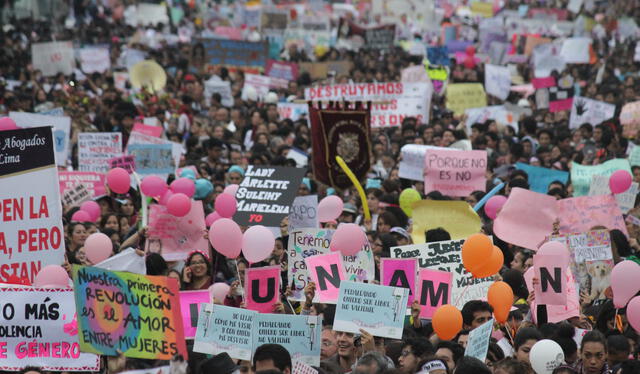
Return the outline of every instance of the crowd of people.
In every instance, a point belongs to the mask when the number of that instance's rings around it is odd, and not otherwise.
[[[84,132],[121,132],[126,145],[134,124],[141,118],[155,117],[163,130],[162,137],[181,145],[180,167],[193,165],[200,176],[210,181],[213,190],[202,198],[206,214],[213,212],[213,202],[227,185],[241,183],[248,165],[297,166],[287,155],[294,148],[311,155],[313,147],[308,120],[281,118],[277,103],[304,99],[304,88],[327,83],[400,82],[402,69],[423,63],[424,56],[396,45],[391,51],[328,49],[306,50],[293,45],[280,50],[283,61],[348,61],[352,67],[347,74],[313,80],[308,72],[262,98],[243,94],[244,70],[220,66],[205,69],[188,42],[167,37],[183,29],[195,37],[204,31],[200,10],[213,5],[202,1],[169,1],[184,12],[181,22],[136,28],[125,24],[120,11],[129,1],[69,1],[68,8],[75,16],[70,24],[66,16],[60,19],[11,18],[15,1],[0,1],[6,21],[0,31],[0,115],[15,111],[41,113],[60,106],[72,120],[69,161],[63,170],[78,169],[77,134]],[[274,306],[273,313],[323,315],[320,373],[533,374],[529,354],[534,343],[551,338],[563,348],[564,362],[552,372],[556,374],[640,373],[638,334],[627,322],[624,309],[616,309],[610,297],[596,301],[581,296],[580,314],[558,323],[547,323],[544,306],[531,309],[536,294],[526,286],[523,273],[532,266],[534,252],[493,237],[505,260],[498,277],[510,285],[516,296],[506,325],[496,326],[485,362],[464,355],[469,332],[492,318],[493,308],[484,300],[468,301],[462,309],[463,328],[453,340],[439,340],[429,320],[420,319],[420,305],[414,303],[400,340],[332,330],[335,305],[314,303],[315,285],[310,282],[304,290],[306,302],[288,302],[287,278],[288,222],[283,221],[272,255],[262,263],[250,264],[242,258],[232,262],[212,248],[207,252],[193,251],[185,261],[167,262],[159,253],[145,253],[148,228],[141,226],[141,199],[134,188],[127,195],[111,193],[97,198],[103,216],[95,223],[70,221],[77,208],[65,207],[66,258],[64,266],[71,272],[71,264],[91,265],[82,248],[88,235],[101,231],[113,240],[114,254],[132,246],[146,257],[147,274],[177,278],[182,290],[205,290],[218,281],[231,285],[223,305],[243,308],[244,272],[250,266],[281,265],[283,284],[281,301]],[[297,192],[298,196],[336,194],[344,200],[344,210],[336,222],[321,224],[330,229],[342,223],[356,223],[365,230],[376,259],[376,282],[380,282],[380,258],[391,257],[391,247],[413,244],[411,220],[399,206],[399,194],[412,187],[429,200],[455,200],[435,190],[425,195],[423,183],[399,177],[400,148],[408,144],[448,147],[466,139],[474,150],[487,150],[486,191],[475,191],[463,199],[473,207],[491,189],[504,181],[506,187],[498,193],[508,197],[514,187],[529,189],[528,174],[513,167],[516,162],[569,172],[571,164],[596,165],[615,158],[627,158],[634,139],[623,137],[619,115],[624,104],[640,100],[640,62],[635,58],[638,28],[632,38],[620,37],[618,18],[640,19],[639,1],[587,1],[580,15],[597,20],[588,33],[596,60],[594,64],[569,64],[564,71],[553,72],[558,77],[571,77],[582,96],[616,105],[615,116],[601,123],[569,128],[570,112],[538,108],[535,96],[513,91],[505,101],[489,96],[489,105],[508,103],[519,108],[518,128],[493,120],[473,124],[467,134],[464,117],[447,110],[445,94],[433,94],[428,123],[408,116],[399,126],[371,129],[371,168],[366,179],[366,196],[372,219],[365,219],[357,189],[338,190],[314,180],[311,165]],[[45,76],[31,65],[31,44],[50,40],[71,40],[76,45],[108,45],[112,68],[104,73]],[[231,374],[246,372],[269,374],[294,372],[291,357],[284,347],[270,343],[256,349],[252,362],[237,362],[224,353],[213,356],[190,351],[185,363],[180,357],[170,363],[172,372]],[[167,73],[167,84],[160,92],[116,86],[114,72],[125,71],[126,53],[134,48],[160,64]],[[619,230],[610,230],[614,262],[638,258],[640,229],[634,220],[626,220],[628,237]],[[475,82],[484,84],[484,62],[469,65],[451,60],[449,83]],[[106,357],[102,370],[109,373],[162,366],[168,363],[120,357]],[[205,82],[213,77],[230,82],[233,104],[224,106],[220,94],[205,95]],[[574,196],[571,181],[550,183],[547,194],[562,199]],[[451,239],[446,229],[434,227],[426,231],[427,243]],[[527,62],[514,64],[525,83],[533,79],[533,69]],[[565,9],[569,0],[535,1],[547,9]],[[492,220],[480,209],[484,234],[493,235]],[[366,11],[352,18],[358,23],[371,24]],[[504,1],[504,9],[518,10],[521,1]],[[407,38],[422,44],[423,36],[416,30]],[[640,166],[632,166],[633,180],[640,183]],[[640,216],[640,210],[634,207],[626,216]],[[24,373],[42,372],[38,367],[27,367]],[[459,2],[436,1],[437,6],[454,4]],[[463,22],[455,16],[442,22]],[[570,13],[569,20],[578,20],[578,14]],[[245,30],[247,39],[256,31]],[[398,25],[400,31],[410,26]]]

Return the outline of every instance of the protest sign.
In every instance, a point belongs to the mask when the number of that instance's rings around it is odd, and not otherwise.
[[[476,358],[482,362],[485,362],[493,329],[494,319],[489,320],[478,327],[470,331],[468,338],[467,345],[465,349],[464,355]]]
[[[135,163],[135,155],[122,155],[124,156],[115,157],[108,160],[109,170],[117,167],[125,169],[130,175],[136,170]]]
[[[0,370],[7,371],[19,371],[28,366],[36,366],[42,370],[53,371],[100,371],[100,357],[93,354],[80,352],[80,346],[78,341],[73,290],[68,288],[39,288],[12,286],[0,287],[0,297],[3,313],[0,313],[0,335],[2,339],[0,343]]]
[[[328,16],[299,15],[289,25],[285,31],[282,40],[285,48],[290,48],[293,44],[300,49],[304,49],[308,55],[313,54],[315,49],[319,46],[329,49],[335,39],[331,40],[336,36],[332,36],[330,20]]]
[[[322,330],[322,317],[318,316],[304,315],[272,314],[258,314],[255,319],[253,331],[253,351],[263,344],[278,344],[284,347],[290,353],[292,362],[300,361],[312,365],[320,365],[320,359],[321,340]]]
[[[62,197],[62,202],[63,206],[67,207],[79,206],[83,202],[91,199],[92,196],[85,186],[81,184],[78,184],[69,189],[65,192]]]
[[[179,306],[179,288],[177,280],[166,277],[141,275],[125,272],[114,272],[92,267],[73,266],[74,287],[81,351],[117,356],[121,351],[126,357],[169,360],[179,353],[187,359],[187,352],[182,327],[182,318]]]
[[[309,115],[308,110],[308,104],[296,103],[282,103],[278,102],[277,106],[279,117],[283,119],[287,118],[293,120],[291,121],[296,121],[304,117],[308,119]]]
[[[345,281],[341,283],[333,327],[334,331],[343,331],[353,333],[360,333],[360,329],[365,330],[374,336],[384,337],[401,340],[409,289],[403,288]]]
[[[486,93],[498,98],[505,101],[510,92],[511,84],[511,74],[508,68],[501,66],[486,64],[485,67],[485,85]]]
[[[320,101],[335,100],[373,102],[371,112],[371,127],[400,126],[405,117],[416,117],[418,121],[429,122],[429,107],[433,89],[432,85],[425,83],[406,83],[396,82],[394,83],[361,83],[311,87],[305,89],[305,100]]]
[[[413,144],[406,144],[401,149],[402,158],[399,165],[399,177],[418,181],[424,181],[425,156],[428,150],[450,151],[450,148]]]
[[[326,62],[302,62],[298,64],[300,73],[307,72],[313,80],[322,79],[326,79],[330,74],[337,76],[348,75],[353,65],[353,63],[349,61],[330,61]]]
[[[317,210],[318,204],[318,195],[309,195],[307,196],[299,196],[295,198],[292,204],[288,219],[288,232],[291,233],[297,229],[304,228],[317,228],[318,226]]]
[[[401,259],[381,258],[380,272],[381,284],[385,286],[400,287],[409,289],[409,294],[407,302],[407,306],[410,306],[413,302],[416,292],[416,284],[417,264],[415,259]]]
[[[138,254],[134,248],[130,247],[93,266],[106,270],[113,271],[124,271],[132,273],[146,275],[146,266],[145,257]]]
[[[472,14],[487,18],[493,17],[493,4],[494,3],[490,2],[474,1],[476,2],[471,3],[471,10]]]
[[[146,251],[160,253],[166,261],[175,261],[186,260],[189,252],[196,250],[207,252],[209,248],[209,241],[203,237],[206,227],[204,219],[204,211],[202,201],[191,201],[191,208],[188,214],[182,217],[177,217],[167,212],[167,208],[159,204],[154,204],[149,207],[148,238],[146,242]]]
[[[244,286],[246,290],[245,298],[246,308],[250,310],[254,310],[263,313],[273,312],[274,304],[278,302],[280,298],[280,265],[256,268],[248,268],[245,272],[245,281]]]
[[[564,199],[557,201],[558,217],[560,221],[560,233],[567,233],[584,232],[590,230],[592,227],[601,225],[610,230],[615,229],[619,229],[627,236],[626,226],[621,212],[615,199],[612,195],[599,195],[595,196],[584,196]]]
[[[250,226],[257,224],[278,227],[283,218],[289,215],[291,205],[297,193],[298,188],[305,173],[305,169],[286,167],[269,167],[248,165],[243,181],[240,184],[235,196],[238,202],[237,207],[237,212],[234,216],[234,221],[240,225]]]
[[[428,46],[427,49],[427,56],[428,60],[431,65],[436,65],[449,66],[450,64],[449,54],[446,46]]]
[[[460,239],[465,238],[472,234],[480,232],[481,226],[481,221],[476,212],[472,209],[470,205],[463,201],[445,201],[423,200],[414,204],[413,215],[413,228],[412,235],[414,243],[424,243],[425,239],[424,234],[426,230],[441,227],[448,231],[453,239]]]
[[[340,252],[329,252],[331,253],[319,254],[305,258],[304,261],[309,273],[309,277],[315,284],[319,302],[326,303],[335,303],[338,298],[341,282],[346,279],[342,256]]]
[[[159,137],[161,136],[163,132],[163,128],[159,126],[146,125],[146,124],[137,122],[139,123],[135,123],[132,131],[134,131],[147,135],[155,137]]]
[[[266,64],[265,71],[265,75],[274,78],[282,79],[288,81],[295,81],[298,77],[298,65],[292,62],[280,61],[269,59]]]
[[[201,305],[193,349],[196,352],[204,353],[215,355],[224,352],[228,353],[231,358],[241,360],[251,360],[253,344],[253,336],[252,331],[258,312],[243,309],[205,303]]]
[[[578,96],[574,96],[570,117],[570,123],[569,121],[570,128],[579,128],[581,124],[588,123],[595,126],[609,119],[613,119],[616,107],[614,104],[610,104],[600,101]]]
[[[122,155],[122,134],[119,132],[111,132],[107,133],[78,133],[78,163],[80,171],[104,173],[110,170],[109,167],[110,165],[109,160]]]
[[[55,42],[35,43],[31,43],[31,59],[34,70],[40,70],[45,77],[55,76],[58,72],[67,76],[71,75],[75,67],[75,59],[72,41],[53,41]]]
[[[108,70],[111,68],[110,60],[111,62],[109,50],[107,47],[86,47],[81,49],[80,50],[80,54],[81,68],[83,73],[88,74],[96,72],[103,73]]]
[[[293,366],[293,374],[318,374],[318,370],[315,369],[311,366],[300,361],[296,361]]]
[[[53,126],[53,132],[55,156],[56,165],[62,166],[66,166],[68,156],[71,127],[71,118],[67,116],[47,115],[23,112],[9,112],[9,117],[15,121],[17,126],[23,128],[29,128],[45,126]]]
[[[446,107],[457,115],[464,114],[465,109],[483,107],[487,106],[487,98],[482,83],[451,83],[447,86],[446,97]]]
[[[454,303],[451,297],[453,286],[453,273],[444,271],[425,269],[420,269],[417,290],[417,299],[421,306],[420,318],[431,319],[436,309],[442,305]]]
[[[537,250],[538,246],[553,230],[553,223],[560,214],[557,212],[556,199],[552,196],[535,192],[520,188],[513,188],[507,201],[502,208],[494,222],[494,233],[501,239],[509,243],[533,250]]]
[[[549,184],[554,181],[559,181],[566,185],[569,176],[569,172],[534,166],[533,166],[519,162],[515,164],[517,169],[525,171],[528,175],[528,181],[530,185],[530,190],[538,193],[547,194]]]
[[[184,337],[187,339],[191,339],[195,338],[197,329],[200,311],[204,304],[211,302],[211,296],[208,290],[199,290],[197,291],[180,291],[179,295],[180,301],[180,309],[182,314],[182,318]]]
[[[259,42],[239,41],[220,39],[200,39],[206,52],[206,60],[209,65],[220,65],[236,67],[264,68],[268,54],[268,43],[264,42]]]
[[[164,139],[151,136],[134,131],[132,131],[129,137],[127,145],[127,149],[125,153],[129,153],[128,150],[131,145],[138,144],[154,144],[171,145],[171,155],[176,166],[180,164],[180,160],[182,153],[183,148],[181,144]]]
[[[487,151],[465,151],[453,150],[449,151],[431,150],[427,150],[425,157],[424,180],[425,194],[436,190],[448,196],[461,197],[467,196],[472,192],[477,190],[484,191],[486,187]]]
[[[547,319],[549,323],[557,323],[573,317],[580,316],[580,306],[578,294],[576,287],[576,281],[572,273],[571,269],[567,269],[566,274],[565,283],[567,286],[567,301],[566,305],[546,305]],[[533,267],[530,267],[524,274],[527,289],[534,290],[533,279],[535,276]],[[531,310],[537,310],[537,304],[535,300],[531,303]],[[536,313],[532,315],[535,324]]]
[[[388,50],[393,46],[396,27],[392,24],[369,27],[364,27],[357,25],[351,21],[341,17],[338,27],[338,42],[343,46],[349,49],[357,50],[362,49],[367,49]]]
[[[533,257],[534,274],[541,281],[535,285],[536,300],[539,304],[550,305],[566,305],[567,290],[564,281],[568,264],[568,257],[560,255],[544,255],[538,254]]]
[[[436,270],[453,274],[450,293],[449,303],[460,309],[467,301],[485,297],[488,288],[493,281],[492,277],[476,279],[463,267],[461,253],[464,239],[453,240],[409,245],[391,248],[391,258],[417,258],[419,269]],[[447,283],[446,277],[437,277],[434,273],[428,274],[429,278],[425,278],[428,273],[420,274],[418,289],[419,301],[423,296],[427,296],[426,301],[444,300],[446,288],[443,284]],[[438,288],[435,288],[435,296],[433,292],[429,297],[428,289],[421,288],[423,279],[432,279],[434,287],[438,284]],[[421,313],[432,312],[428,308]],[[428,295],[422,295],[426,291]]]
[[[95,197],[104,195],[106,191],[105,188],[105,174],[90,172],[75,172],[61,171],[58,172],[59,188],[61,193],[64,194],[79,184],[83,185],[88,190],[91,197]]]
[[[415,65],[406,68],[402,70],[401,77],[401,82],[406,83],[431,82],[429,77],[424,66],[422,65]]]
[[[273,8],[267,9],[262,9],[260,15],[261,21],[260,19],[261,31],[264,32],[282,32],[286,29],[288,22],[288,12],[285,10]]]
[[[303,290],[307,283],[313,279],[305,261],[306,258],[316,255],[333,253],[330,248],[330,241],[335,230],[328,229],[308,228],[300,228],[289,231],[288,256],[288,284],[291,288],[292,292],[291,300],[300,301],[305,301]],[[345,273],[345,279],[352,281],[373,281],[375,278],[374,259],[371,247],[367,242],[359,252],[353,256],[342,256],[343,269]]]
[[[174,173],[176,165],[172,156],[172,146],[169,144],[129,144],[127,148],[127,154],[134,156],[136,164],[136,172],[141,175],[155,175],[165,179],[168,174]]]
[[[627,214],[634,207],[636,198],[639,190],[639,184],[633,181],[630,188],[624,192],[616,194],[614,196],[622,213]],[[605,195],[612,194],[609,185],[609,178],[601,175],[594,175],[593,174],[588,196]]]
[[[640,130],[640,100],[635,102],[627,103],[622,108],[620,115],[620,122],[623,126],[623,135],[627,138],[635,138]]]
[[[125,20],[129,26],[136,27],[140,25],[145,26],[155,26],[159,23],[165,24],[169,24],[169,18],[166,5],[162,4],[144,3],[138,3],[134,8],[132,12],[126,13]]]
[[[57,171],[54,158],[54,144],[51,130],[48,126],[28,129],[8,130],[0,132],[0,142],[2,149],[0,168],[0,202],[1,208],[0,223],[0,282],[10,277],[33,280],[36,274],[46,265],[59,265],[63,262],[65,250],[65,232],[62,225],[62,214],[59,188],[57,182]]]
[[[573,196],[584,196],[588,194],[593,175],[601,175],[609,178],[611,174],[617,170],[627,170],[631,175],[631,170],[629,162],[627,159],[613,159],[598,165],[588,166],[572,162],[571,167],[571,181],[574,188],[574,192]]]
[[[212,78],[204,82],[205,89],[204,93],[208,100],[210,100],[213,94],[218,93],[221,97],[221,104],[226,107],[230,107],[233,106],[233,97],[231,91],[231,86],[229,81],[215,80],[212,76]]]
[[[590,62],[590,54],[592,39],[589,37],[572,37],[564,40],[560,51],[560,55],[567,64],[585,64]]]
[[[500,124],[512,126],[516,131],[518,128],[518,123],[519,115],[506,108],[505,105],[493,105],[495,106],[490,106],[478,108],[470,108],[465,110],[466,119],[465,123],[467,131],[470,135],[471,131],[471,126],[476,123],[483,123],[488,120],[494,120]]]

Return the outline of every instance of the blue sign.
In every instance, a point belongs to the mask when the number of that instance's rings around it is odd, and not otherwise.
[[[516,168],[525,171],[528,175],[528,181],[530,186],[530,190],[539,193],[546,194],[549,184],[554,181],[559,181],[566,185],[569,177],[569,172],[533,166],[522,163],[516,163]]]

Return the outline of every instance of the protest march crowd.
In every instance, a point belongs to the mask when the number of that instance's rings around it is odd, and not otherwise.
[[[0,0],[0,373],[89,372],[143,374],[342,374],[573,374],[640,374],[640,204],[638,200],[640,171],[640,1],[587,0],[466,0],[260,1]]]

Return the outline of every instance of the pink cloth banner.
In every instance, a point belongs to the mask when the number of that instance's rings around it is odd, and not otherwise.
[[[557,255],[534,255],[533,259],[534,271],[535,276],[541,281],[535,286],[536,297],[536,301],[541,304],[550,305],[566,305],[567,301],[567,286],[565,282],[567,266],[568,266],[568,257]]]
[[[250,268],[246,270],[245,291],[246,309],[257,311],[263,313],[272,313],[274,309],[274,305],[279,301],[280,292],[280,266],[269,266],[258,268]]]
[[[202,303],[210,303],[212,302],[210,294],[208,290],[203,290],[199,291],[181,291],[179,294],[182,318],[184,334],[185,338],[190,339],[194,338],[196,334],[197,325],[200,308]]]
[[[614,195],[597,195],[595,196],[584,196],[564,199],[557,201],[558,212],[558,216],[560,220],[560,233],[567,233],[586,232],[591,230],[595,226],[604,226],[608,229],[618,229],[628,236],[625,222]]]
[[[487,151],[478,151],[442,150],[430,149],[425,152],[424,184],[425,194],[435,190],[439,191],[445,195],[456,197],[466,197],[472,192],[478,190],[485,191],[486,185]]]
[[[417,288],[417,293],[416,297],[422,307],[421,309],[420,318],[431,319],[436,309],[442,305],[449,304],[453,304],[451,297],[451,293],[453,285],[453,274],[450,272],[426,269],[421,269],[419,273],[419,278]]]
[[[545,88],[554,87],[556,86],[556,82],[554,77],[550,76],[549,77],[535,78],[532,79],[532,83],[534,88],[537,89]]]
[[[77,184],[83,184],[90,193],[92,197],[100,196],[106,194],[105,183],[105,175],[97,172],[63,171],[59,171],[58,174],[60,194],[62,195],[73,188]]]
[[[509,243],[536,251],[538,247],[553,230],[553,223],[556,219],[557,215],[556,208],[556,200],[554,197],[520,188],[513,188],[507,201],[499,213],[494,222],[494,233],[501,239]]]
[[[558,100],[549,102],[549,108],[550,112],[556,112],[568,110],[571,110],[573,103],[573,98],[567,98],[569,99]]]
[[[567,301],[566,305],[546,305],[548,322],[553,323],[557,323],[569,318],[580,316],[580,307],[575,280],[570,269],[566,269],[565,280],[567,287]],[[535,276],[533,268],[529,268],[524,275],[525,281],[529,290],[533,290],[533,279]],[[531,310],[537,310],[537,304],[535,300],[531,305]],[[535,312],[533,315],[535,321]]]
[[[340,252],[332,252],[326,254],[318,255],[305,258],[305,262],[310,276],[316,287],[316,292],[320,303],[336,303],[339,296],[339,289],[341,281],[346,279],[345,272],[342,260],[342,256]]]
[[[407,288],[410,290],[407,305],[409,306],[414,302],[417,268],[417,259],[403,259],[381,258],[381,273],[382,285],[389,286]]]
[[[135,123],[133,128],[132,131],[155,137],[159,137],[162,135],[163,129],[162,127],[158,126],[154,126],[148,125],[141,123]]]

